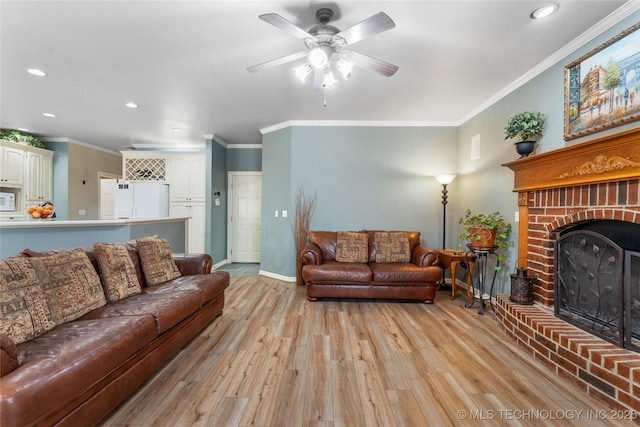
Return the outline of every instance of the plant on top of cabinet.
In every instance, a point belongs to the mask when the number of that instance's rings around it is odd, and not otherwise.
[[[542,113],[529,111],[525,111],[514,114],[510,117],[505,128],[505,139],[520,138],[515,144],[516,150],[521,156],[521,158],[527,157],[534,149],[537,138],[542,135],[543,126],[545,122],[545,115]]]
[[[32,135],[17,130],[7,129],[0,129],[0,139],[12,142],[20,143],[38,148],[45,148],[44,144]]]

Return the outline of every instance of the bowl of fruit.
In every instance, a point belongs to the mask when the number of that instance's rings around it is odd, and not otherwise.
[[[29,216],[34,219],[50,219],[54,215],[55,209],[52,204],[46,204],[42,205],[37,205],[31,206],[26,210]]]

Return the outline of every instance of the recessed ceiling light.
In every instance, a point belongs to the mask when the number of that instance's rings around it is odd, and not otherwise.
[[[555,4],[550,3],[552,4],[546,4],[535,9],[530,13],[530,18],[533,19],[541,19],[547,17],[555,12],[558,8],[559,7]]]
[[[24,132],[29,132],[29,129],[25,128],[20,128],[19,126],[18,130]]]
[[[35,76],[42,77],[48,76],[47,75],[47,73],[39,69],[34,68],[31,68],[27,69],[27,72]]]
[[[180,132],[183,130],[180,128],[175,127],[171,129],[175,132]]]
[[[56,116],[55,114],[49,113],[43,113],[43,116],[51,118],[55,118]]]
[[[125,105],[126,107],[134,109],[139,107],[138,106],[138,105],[132,102],[127,102]]]

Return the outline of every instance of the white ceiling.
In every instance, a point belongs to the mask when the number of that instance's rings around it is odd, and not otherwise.
[[[12,1],[0,0],[0,126],[4,128],[26,128],[41,136],[68,138],[117,151],[131,145],[178,147],[203,143],[206,134],[232,145],[261,143],[260,129],[290,120],[341,120],[457,124],[475,113],[577,38],[582,42],[604,26],[638,8],[632,1],[553,1],[560,6],[556,14],[544,20],[532,21],[528,13],[548,0],[534,1],[343,1],[336,3],[309,1]],[[292,74],[292,63],[257,73],[247,72],[247,67],[305,49],[303,42],[258,19],[259,14],[275,12],[306,30],[315,25],[315,10],[328,6],[335,11],[331,24],[342,30],[382,10],[395,21],[397,27],[353,45],[353,50],[399,65],[399,71],[390,79],[360,68],[327,94],[327,106],[323,107],[323,92],[301,84]],[[35,67],[50,73],[45,79],[29,75],[25,69]],[[123,105],[130,100],[140,105],[136,110]],[[56,118],[42,117],[45,112],[57,114]]]

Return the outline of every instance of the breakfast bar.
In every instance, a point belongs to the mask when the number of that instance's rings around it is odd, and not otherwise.
[[[176,217],[174,218],[137,219],[101,220],[55,220],[0,221],[0,258],[16,255],[25,248],[36,250],[48,250],[54,248],[69,248],[81,246],[90,246],[97,242],[106,242],[125,241],[147,236],[158,235],[167,240],[174,252],[184,252],[187,247],[187,230],[189,217]]]

